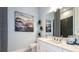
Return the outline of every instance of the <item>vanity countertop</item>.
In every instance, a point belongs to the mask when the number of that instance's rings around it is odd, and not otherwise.
[[[65,42],[65,41],[58,43],[49,38],[38,38],[38,40],[45,42],[49,44],[51,44],[62,48],[67,49],[74,52],[79,52],[79,45],[70,45]]]

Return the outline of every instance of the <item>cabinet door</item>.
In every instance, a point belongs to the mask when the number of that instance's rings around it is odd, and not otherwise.
[[[63,50],[59,47],[45,42],[39,41],[38,41],[38,51],[41,52],[61,52]]]
[[[61,52],[62,51],[60,47],[54,45],[48,44],[46,44],[47,48],[46,46],[48,52]]]
[[[48,52],[47,48],[43,46],[40,46],[40,51],[38,52]]]
[[[47,52],[47,49],[45,43],[41,41],[38,41],[37,47],[37,51],[40,52]]]

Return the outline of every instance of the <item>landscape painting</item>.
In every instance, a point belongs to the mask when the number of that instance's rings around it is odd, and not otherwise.
[[[15,11],[15,31],[22,32],[33,32],[34,30],[34,17],[32,16],[21,12]]]

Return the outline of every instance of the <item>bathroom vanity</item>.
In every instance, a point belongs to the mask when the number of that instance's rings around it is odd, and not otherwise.
[[[79,45],[70,45],[66,43],[66,38],[61,38],[61,39],[62,40],[64,41],[59,41],[54,40],[53,36],[52,38],[48,37],[50,38],[38,38],[37,43],[38,43],[37,46],[37,51],[40,52],[79,52]],[[61,40],[60,39],[60,38],[57,38],[57,40]]]

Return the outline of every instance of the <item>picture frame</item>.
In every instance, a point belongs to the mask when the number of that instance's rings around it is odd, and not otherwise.
[[[15,11],[15,31],[18,32],[34,32],[34,17],[30,15],[17,11]]]
[[[46,32],[51,32],[51,21],[50,20],[46,20]]]

